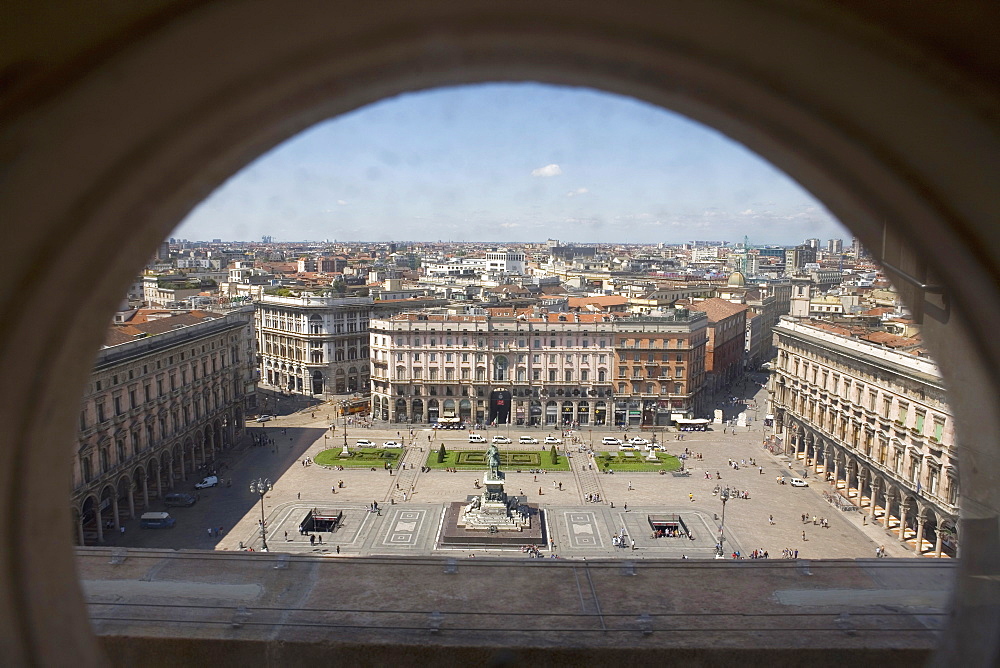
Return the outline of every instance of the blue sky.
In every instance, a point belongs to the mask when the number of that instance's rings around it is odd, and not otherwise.
[[[314,126],[267,153],[236,174],[190,213],[171,236],[190,239],[256,240],[266,233],[278,241],[318,240],[369,241],[541,241],[550,238],[573,242],[675,243],[691,240],[741,240],[746,233],[754,244],[793,244],[810,237],[850,239],[850,234],[813,197],[764,160],[720,134],[686,118],[639,101],[587,89],[530,84],[491,84],[438,89],[391,98]]]

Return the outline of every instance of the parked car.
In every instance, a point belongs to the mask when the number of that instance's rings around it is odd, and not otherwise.
[[[187,493],[173,492],[175,493],[169,493],[164,496],[164,504],[169,507],[189,507],[195,504],[198,500],[200,496]]]
[[[547,436],[544,440],[545,445],[546,444],[561,444],[562,440],[556,437],[551,436]]]
[[[639,450],[638,446],[630,444],[622,444],[618,446],[618,451],[635,451]]]
[[[622,441],[615,437],[603,437],[602,440],[602,444],[605,445],[622,446]]]
[[[219,483],[219,478],[213,475],[205,477],[201,482],[195,484],[195,489],[203,489],[217,486]]]
[[[789,480],[789,484],[794,487],[809,487],[808,483],[802,479],[798,478],[792,478]]]
[[[520,436],[518,440],[519,444],[537,444],[539,443],[538,439],[530,436]]]
[[[493,443],[500,444],[509,444],[512,442],[510,438],[500,435],[496,435],[491,438]]]
[[[650,443],[645,446],[647,450],[665,451],[665,447],[658,443]]]
[[[355,445],[358,447],[372,448],[375,447],[375,443],[369,440],[365,439],[361,439],[356,441]]]
[[[256,422],[261,423],[274,419],[274,415],[261,415],[255,419]]]
[[[627,441],[629,443],[638,446],[645,446],[651,443],[647,439],[640,437],[633,437]]]
[[[387,441],[383,443],[383,448],[398,449],[404,447],[399,442],[393,441]]]
[[[473,443],[485,443],[486,439],[482,435],[473,433],[468,436],[468,442]]]
[[[166,512],[148,512],[140,516],[140,528],[145,529],[151,529],[172,528],[177,521]]]

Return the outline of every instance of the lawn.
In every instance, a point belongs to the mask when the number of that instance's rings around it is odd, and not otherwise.
[[[395,468],[405,451],[401,449],[355,448],[350,448],[350,457],[341,456],[341,448],[324,450],[315,456],[314,461],[317,465],[328,466],[340,465],[346,468],[369,468],[374,467],[383,468],[388,461]]]
[[[631,458],[624,453],[605,452],[598,455],[596,460],[601,471],[609,469],[624,472],[657,472],[661,471],[672,472],[680,469],[682,465],[680,460],[675,456],[660,452],[656,453],[657,461],[653,462],[646,459],[646,453],[633,452]]]
[[[549,471],[568,471],[570,462],[564,453],[559,453],[557,463],[553,465],[550,450],[537,450],[533,451],[518,451],[500,452],[501,471],[528,471],[534,469],[543,469]],[[466,450],[446,451],[444,462],[438,462],[439,449],[432,449],[428,454],[426,466],[436,469],[454,468],[462,470],[483,470],[487,469],[486,460],[486,451]]]

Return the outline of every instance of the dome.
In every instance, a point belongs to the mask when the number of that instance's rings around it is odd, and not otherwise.
[[[728,280],[727,287],[745,287],[745,278],[742,273],[738,271],[734,271],[730,276]]]

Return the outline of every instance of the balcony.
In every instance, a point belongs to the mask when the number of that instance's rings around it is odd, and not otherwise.
[[[619,663],[622,652],[656,661],[677,652],[696,663],[739,664],[746,649],[767,645],[766,657],[776,665],[828,658],[832,650],[847,665],[922,665],[938,641],[940,633],[916,616],[937,604],[944,607],[955,570],[954,560],[882,560],[879,579],[866,574],[869,564],[833,560],[809,562],[809,625],[778,600],[802,576],[803,562],[772,559],[734,568],[730,561],[708,561],[643,560],[630,568],[615,560],[569,561],[442,558],[437,556],[338,558],[295,554],[152,550],[127,551],[124,573],[111,548],[76,548],[76,560],[94,629],[111,656],[153,655],[163,665],[184,665],[193,653],[219,657],[219,663],[231,663],[233,650],[252,662],[257,639],[266,639],[269,663],[276,665],[308,663],[327,664],[332,656],[345,663],[363,662],[362,657],[377,657],[380,664],[410,665],[416,655],[430,665],[477,665],[489,656],[504,657],[514,646],[527,663],[580,664],[582,652],[594,666]],[[194,591],[214,586],[227,600],[170,598],[169,605],[149,606],[151,593],[186,587]],[[922,582],[931,604],[909,611],[894,606],[901,594],[888,582]],[[724,581],[731,594],[724,612],[705,613],[702,594]],[[865,592],[847,616],[840,606],[822,607],[845,591]],[[373,600],[370,583],[396,577],[410,586],[385,588]],[[281,597],[291,576],[300,585],[294,602]],[[501,583],[507,595],[500,605],[492,588],[475,586],[483,582]],[[662,589],[649,583],[672,581],[677,595],[664,599]],[[588,583],[587,606],[581,611],[578,577]],[[531,592],[545,592],[548,604],[541,610]],[[265,604],[245,593],[261,591]]]

